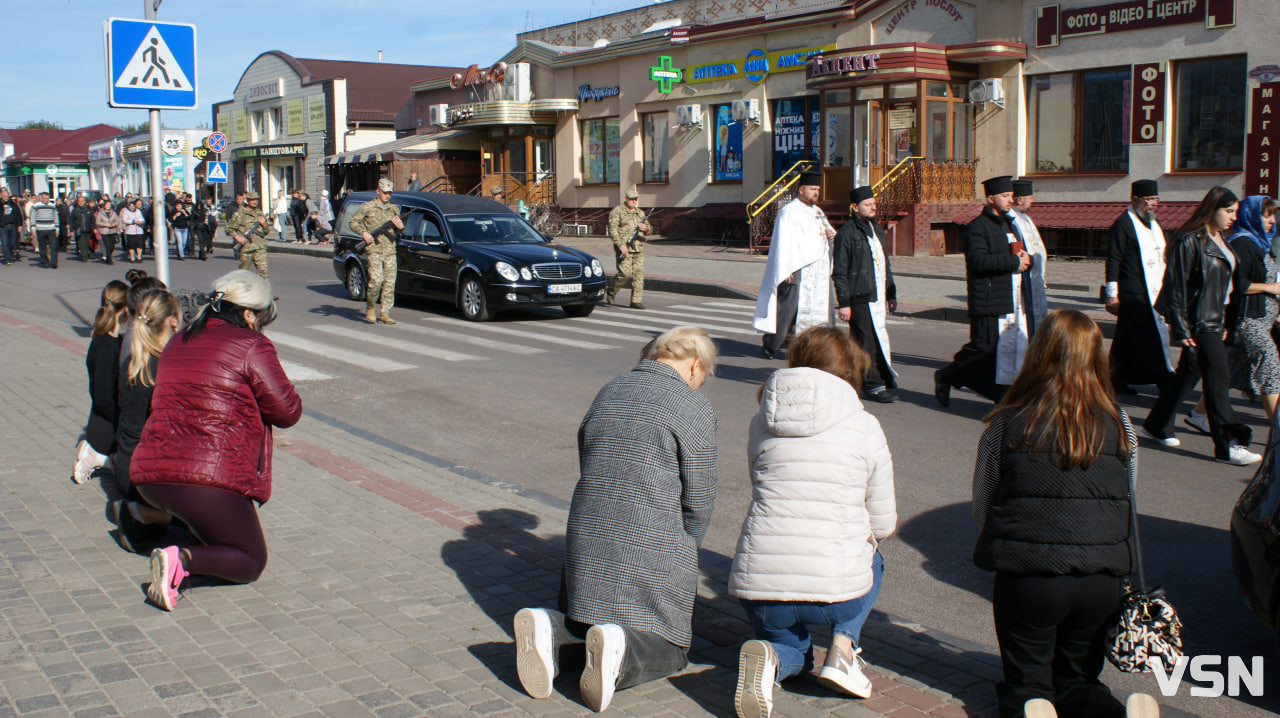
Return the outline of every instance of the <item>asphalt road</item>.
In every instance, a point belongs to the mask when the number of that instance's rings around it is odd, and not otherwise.
[[[714,335],[721,356],[716,376],[703,387],[719,416],[720,482],[714,525],[704,545],[708,560],[722,564],[731,558],[750,494],[744,443],[758,384],[783,363],[764,360],[749,323],[750,302],[650,293],[646,311],[601,306],[589,318],[568,320],[557,309],[505,314],[486,324],[467,323],[447,305],[415,302],[396,308],[397,327],[363,324],[363,306],[348,299],[327,260],[274,253],[269,260],[281,318],[268,330],[311,412],[466,469],[563,502],[570,500],[576,476],[576,428],[601,385],[636,362],[642,344],[661,330],[684,322],[701,325]],[[932,397],[932,371],[947,361],[968,335],[962,324],[897,319],[890,328],[901,401],[869,408],[884,426],[895,460],[900,531],[883,546],[888,571],[877,609],[995,650],[989,604],[990,576],[972,566],[970,555],[975,535],[969,504],[974,451],[989,403],[965,391],[954,392],[951,410],[941,410]],[[1269,684],[1277,686],[1276,638],[1244,610],[1231,573],[1227,527],[1230,508],[1253,471],[1212,462],[1210,439],[1186,431],[1181,450],[1142,444],[1139,483],[1142,533],[1149,581],[1165,585],[1184,619],[1188,653],[1266,657]],[[0,307],[65,322],[87,332],[103,283],[124,273],[131,265],[83,265],[65,258],[56,272],[23,265],[0,269]],[[1280,706],[1276,698],[1191,698],[1185,682],[1179,696],[1161,701],[1201,716],[1262,715]],[[206,289],[213,278],[237,266],[224,249],[213,260],[172,263],[173,288]],[[1104,680],[1120,690],[1160,693],[1153,676],[1124,676],[1108,667]],[[1237,400],[1237,408],[1255,426],[1258,452],[1267,433],[1260,409]],[[1131,416],[1144,417],[1153,396],[1125,397]]]

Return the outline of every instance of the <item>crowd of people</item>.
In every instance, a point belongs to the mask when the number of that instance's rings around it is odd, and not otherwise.
[[[279,363],[274,347],[261,331],[276,318],[276,305],[267,280],[253,271],[235,270],[213,281],[208,303],[184,326],[181,304],[159,279],[133,268],[122,282],[114,279],[104,287],[86,360],[92,406],[71,476],[80,485],[99,475],[113,497],[108,513],[117,525],[117,542],[128,552],[151,556],[147,598],[161,609],[174,610],[187,576],[208,576],[235,583],[254,582],[265,568],[268,553],[255,506],[267,502],[271,493],[272,427],[290,427],[301,417],[301,401]]]

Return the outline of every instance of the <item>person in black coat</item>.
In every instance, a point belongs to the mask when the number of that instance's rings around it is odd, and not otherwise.
[[[70,222],[78,257],[81,262],[87,262],[90,254],[90,243],[95,225],[92,209],[86,206],[85,197],[82,195],[76,198],[74,207],[71,211]]]
[[[1012,176],[1000,176],[983,181],[986,203],[982,212],[965,227],[962,238],[965,255],[970,341],[961,348],[949,365],[935,372],[935,397],[943,407],[949,406],[951,386],[966,386],[993,401],[999,401],[1007,388],[996,383],[997,346],[999,339],[999,318],[1015,312],[1012,275],[1029,269],[1033,258],[1022,248],[1015,254],[1010,247],[1017,235],[1007,215],[1014,202]]]
[[[849,221],[842,226],[834,239],[832,276],[837,300],[837,314],[840,320],[849,322],[850,333],[872,360],[863,382],[863,399],[881,403],[890,403],[897,400],[885,387],[896,388],[896,374],[892,368],[885,319],[886,312],[896,311],[896,288],[888,258],[883,251],[884,230],[875,225],[876,203],[871,186],[862,186],[850,192],[850,200],[855,210]],[[882,266],[883,282],[877,276],[877,269]]]
[[[1162,386],[1173,374],[1164,350],[1168,342],[1168,332],[1163,319],[1152,309],[1162,284],[1165,267],[1166,240],[1154,213],[1159,201],[1157,181],[1137,180],[1131,185],[1131,206],[1116,219],[1109,230],[1105,278],[1106,310],[1117,317],[1115,335],[1110,350],[1110,361],[1117,390],[1122,393],[1134,393],[1129,384]]]
[[[304,229],[308,215],[308,211],[306,203],[301,191],[294,191],[289,207],[289,217],[295,233],[295,243],[301,243],[305,241],[304,236]]]
[[[1263,457],[1246,449],[1251,437],[1251,427],[1241,422],[1231,406],[1229,395],[1229,361],[1225,344],[1225,335],[1235,314],[1227,309],[1228,293],[1237,259],[1225,240],[1225,233],[1234,221],[1239,199],[1224,187],[1214,187],[1206,195],[1189,220],[1181,227],[1167,260],[1168,265],[1156,307],[1168,324],[1172,341],[1182,349],[1175,376],[1161,388],[1160,394],[1143,424],[1145,433],[1166,447],[1180,446],[1173,429],[1176,412],[1198,380],[1202,380],[1208,420],[1217,460],[1237,465],[1257,463]]]

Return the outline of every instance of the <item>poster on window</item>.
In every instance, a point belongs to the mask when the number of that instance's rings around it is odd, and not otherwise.
[[[715,163],[713,177],[714,181],[742,181],[742,125],[733,121],[730,105],[721,105],[716,107],[715,122]]]
[[[603,124],[599,122],[585,122],[584,127],[584,149],[583,153],[584,161],[584,173],[583,182],[589,184],[597,184],[604,181],[604,137]]]
[[[807,158],[808,129],[806,123],[807,104],[804,97],[790,100],[781,100],[776,102],[773,117],[773,174],[775,178],[780,176],[796,163]]]
[[[620,141],[618,120],[607,120],[604,124],[605,170],[605,183],[616,183],[620,181]]]
[[[167,193],[171,192],[176,193],[184,192],[185,156],[162,156],[162,180],[163,192]]]

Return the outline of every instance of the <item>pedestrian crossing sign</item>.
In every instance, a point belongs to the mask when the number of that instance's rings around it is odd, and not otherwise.
[[[209,183],[227,183],[227,162],[209,162],[206,180]]]
[[[183,23],[168,23],[144,20],[112,18],[104,23],[105,63],[107,72],[108,102],[111,107],[157,109],[193,109],[197,106],[195,25]]]

